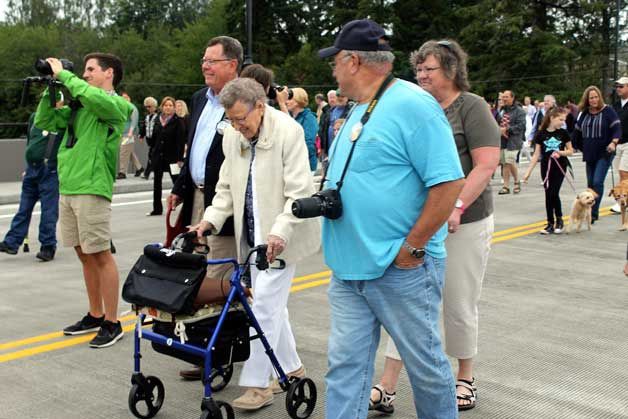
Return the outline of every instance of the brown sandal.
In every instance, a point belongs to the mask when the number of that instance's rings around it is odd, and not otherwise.
[[[520,181],[514,184],[513,193],[516,194],[520,193],[521,191],[521,185]]]
[[[504,186],[505,187],[502,187],[500,191],[497,193],[500,195],[508,194],[510,193],[510,189],[508,187]]]

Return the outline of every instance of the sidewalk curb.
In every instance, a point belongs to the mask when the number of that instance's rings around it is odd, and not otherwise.
[[[152,179],[143,182],[125,183],[124,180],[118,181],[114,184],[114,195],[121,194],[138,192],[153,191],[153,183]],[[20,202],[20,192],[3,195],[1,191],[0,192],[0,205],[17,204]],[[165,192],[172,188],[172,182],[169,180],[164,180],[162,184],[162,188]],[[1,190],[1,182],[0,184],[0,188]]]

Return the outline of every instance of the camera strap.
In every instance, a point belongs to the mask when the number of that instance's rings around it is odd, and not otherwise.
[[[68,121],[67,127],[67,131],[68,135],[66,143],[66,148],[72,148],[78,140],[76,137],[74,127],[74,123],[79,109],[83,107],[83,106],[79,100],[71,100],[69,104],[71,111],[70,117]]]
[[[358,140],[364,128],[383,93],[394,79],[393,75],[391,72],[382,83],[372,100],[370,102],[365,112],[358,123],[352,127],[350,135],[350,140],[352,143],[351,148],[344,167],[340,178],[337,184],[338,193],[342,187],[344,180]],[[330,165],[328,165],[321,181],[320,187],[321,191],[326,180],[327,171]],[[352,114],[357,105],[351,110]],[[347,119],[347,122],[350,118],[350,114]]]

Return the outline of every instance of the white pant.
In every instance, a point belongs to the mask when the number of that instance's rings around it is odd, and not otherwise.
[[[260,271],[252,264],[251,271],[253,294],[253,301],[252,310],[279,362],[285,373],[299,369],[302,364],[297,353],[295,340],[290,325],[287,304],[293,277],[296,269],[296,265],[288,265],[282,270],[274,270]],[[260,340],[251,341],[251,356],[245,363],[240,375],[239,386],[265,388],[269,386],[271,374],[275,372]],[[251,327],[250,332],[251,336],[257,333]]]
[[[269,269],[265,271],[259,271],[255,266],[251,264],[251,277],[253,293],[253,301],[252,310],[282,369],[287,373],[299,369],[302,365],[296,350],[296,345],[289,321],[289,314],[287,308],[288,299],[292,282],[296,269],[296,264],[290,264],[281,270]],[[241,372],[239,382],[239,386],[265,388],[269,387],[271,374],[277,375],[270,361],[260,340],[251,341],[251,355],[245,363]],[[253,182],[254,241],[256,246],[267,242],[267,238],[260,235],[261,229],[259,219],[259,205],[255,183]],[[240,241],[241,255],[245,256],[248,252],[248,246],[246,242],[246,232],[243,230]],[[251,336],[257,334],[252,327],[249,332]],[[255,165],[253,165],[253,178],[255,175]],[[256,254],[250,257],[255,260]],[[246,229],[245,222],[242,229]]]

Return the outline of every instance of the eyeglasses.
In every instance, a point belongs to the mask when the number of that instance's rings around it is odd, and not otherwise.
[[[416,68],[416,72],[417,76],[422,73],[424,73],[428,75],[432,74],[435,71],[441,68],[440,66],[436,67],[422,67],[424,68],[418,67]]]
[[[212,66],[217,63],[219,62],[230,61],[234,59],[225,58],[227,59],[209,59],[202,58],[200,61],[201,66],[204,65]]]
[[[333,70],[335,70],[337,64],[335,60],[336,59],[329,61],[328,64],[331,68]],[[345,53],[345,55],[339,60],[343,60],[348,57],[350,57],[353,55],[350,53]]]
[[[252,106],[245,115],[244,117],[240,118],[234,118],[230,120],[232,126],[234,127],[237,125],[243,125],[247,120],[252,111],[255,109],[255,106]]]

